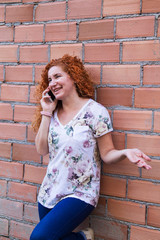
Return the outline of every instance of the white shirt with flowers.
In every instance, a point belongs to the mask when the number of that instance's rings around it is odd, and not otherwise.
[[[39,192],[38,201],[44,206],[48,208],[53,208],[57,202],[64,198],[69,197],[77,198],[96,207],[99,196],[101,164],[97,146],[96,138],[97,138],[113,130],[108,112],[105,107],[91,99],[88,100],[88,101],[81,109],[78,113],[67,125],[63,126],[60,122],[57,115],[57,110],[51,120],[48,138],[49,148],[49,162],[46,174],[43,181]]]

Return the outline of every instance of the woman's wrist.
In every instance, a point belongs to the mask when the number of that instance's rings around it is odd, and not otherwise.
[[[42,116],[52,117],[52,113],[51,113],[48,111],[42,111],[40,112]]]
[[[121,151],[122,157],[127,157],[127,153],[128,149],[122,149]]]

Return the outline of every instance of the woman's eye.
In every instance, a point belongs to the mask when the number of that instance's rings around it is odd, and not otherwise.
[[[50,78],[49,77],[48,82],[51,82],[53,80]]]
[[[56,79],[60,77],[60,75],[56,75],[55,77]]]

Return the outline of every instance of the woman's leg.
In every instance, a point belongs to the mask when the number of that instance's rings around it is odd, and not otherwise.
[[[37,226],[36,226],[31,235],[30,240],[57,240],[61,239],[66,240],[84,240],[83,234],[79,233],[73,233],[72,231],[81,223],[82,223],[91,212],[94,208],[92,205],[85,203],[85,202],[75,198],[67,198],[62,200],[52,209],[51,209],[44,217],[42,213],[42,219]]]
[[[41,222],[42,218],[46,216],[52,209],[49,209],[45,207],[39,203],[38,204],[38,208],[39,218]]]

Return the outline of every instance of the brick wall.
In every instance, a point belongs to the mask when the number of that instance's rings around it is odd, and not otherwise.
[[[96,100],[108,108],[113,122],[114,129],[113,138],[115,145],[118,149],[138,147],[152,157],[152,170],[148,171],[138,168],[126,160],[116,164],[110,165],[103,164],[101,191],[101,195],[98,207],[84,224],[89,224],[94,228],[97,238],[108,240],[160,240],[160,225],[159,221],[160,209],[160,176],[159,172],[160,162],[160,45],[160,3],[156,0],[60,0],[51,1],[47,0],[0,0],[0,236],[0,240],[13,239],[28,240],[31,232],[38,220],[36,199],[40,184],[45,173],[48,157],[43,158],[37,154],[34,143],[34,134],[30,126],[35,109],[36,102],[34,96],[34,90],[44,66],[50,59],[60,57],[65,53],[74,54],[80,56],[93,79],[96,86]]]

